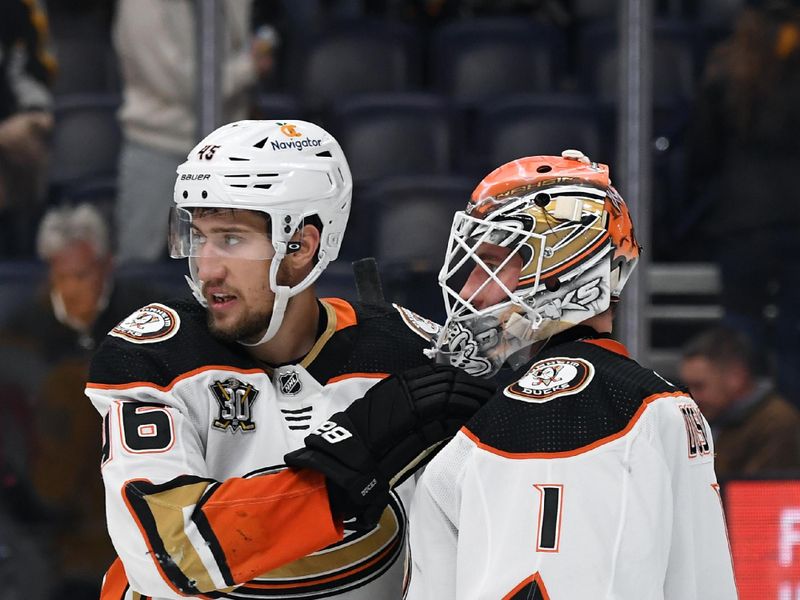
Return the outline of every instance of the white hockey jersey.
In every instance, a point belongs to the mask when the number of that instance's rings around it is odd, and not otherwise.
[[[691,397],[632,360],[621,345],[582,326],[558,336],[532,362],[518,372],[430,463],[418,482],[411,511],[410,534],[411,567],[408,600],[589,600],[732,600],[737,597],[721,501],[713,467],[713,445],[706,422]]]
[[[331,517],[323,476],[314,472],[289,470],[283,466],[283,455],[301,446],[304,437],[331,414],[343,409],[383,377],[427,362],[422,350],[429,345],[424,330],[436,327],[404,309],[352,304],[336,299],[322,300],[325,329],[303,361],[271,369],[256,361],[239,344],[222,344],[208,333],[204,308],[192,303],[151,304],[133,314],[113,329],[94,357],[86,392],[103,418],[103,465],[109,532],[119,557],[105,578],[102,599],[121,600],[196,597],[233,598],[328,598],[359,600],[401,597],[407,522],[405,508],[414,484],[412,479],[399,488],[375,529],[365,532],[348,532]]]

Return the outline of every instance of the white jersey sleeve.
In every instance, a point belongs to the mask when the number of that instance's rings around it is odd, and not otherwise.
[[[370,530],[348,530],[331,513],[324,476],[314,471],[286,469],[283,456],[301,446],[307,434],[389,374],[427,363],[424,338],[403,321],[395,308],[355,306],[337,298],[322,301],[328,324],[306,360],[268,370],[236,344],[224,344],[208,333],[205,311],[195,303],[153,304],[143,307],[117,326],[94,354],[86,393],[103,419],[103,476],[106,492],[108,531],[120,557],[106,575],[101,597],[128,600],[145,596],[160,600],[191,597],[252,598],[318,598],[332,596],[345,600],[367,600],[401,596],[407,522],[406,514],[415,483],[411,478],[394,491],[377,527]]]
[[[163,402],[166,398],[151,398],[146,402],[131,393],[124,400],[117,391],[105,414],[102,475],[105,483],[108,529],[130,585],[141,594],[161,598],[176,598],[233,587],[339,539],[341,535],[330,514],[323,478],[311,472],[277,471],[245,478],[229,478],[221,483],[208,476],[203,444],[195,428],[181,410]],[[96,404],[103,404],[102,392],[89,391]],[[285,527],[289,521],[297,522],[294,529]]]

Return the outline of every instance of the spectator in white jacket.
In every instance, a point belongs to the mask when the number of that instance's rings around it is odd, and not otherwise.
[[[195,3],[191,0],[119,0],[114,23],[113,42],[120,61],[123,84],[123,101],[119,116],[123,132],[123,142],[120,157],[116,221],[119,262],[156,261],[165,256],[168,219],[177,165],[184,161],[197,136],[197,52]],[[251,0],[220,0],[222,15],[222,119],[227,122],[248,117],[250,90],[271,64],[263,59],[263,45],[253,41],[251,30]]]

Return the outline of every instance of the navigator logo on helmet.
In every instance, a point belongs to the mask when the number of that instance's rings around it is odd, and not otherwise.
[[[352,192],[352,177],[342,149],[334,138],[319,126],[303,121],[251,121],[229,123],[212,132],[189,153],[187,161],[178,167],[170,232],[170,255],[175,258],[188,258],[190,274],[187,280],[195,298],[205,306],[195,260],[197,253],[196,244],[192,243],[192,209],[215,208],[241,209],[264,212],[270,217],[270,255],[248,257],[263,260],[270,259],[269,284],[275,296],[271,319],[259,344],[274,337],[281,325],[288,299],[306,289],[338,255],[349,215]],[[292,286],[278,285],[277,276],[282,259],[296,248],[291,239],[309,220],[322,227],[316,265],[303,280]],[[302,139],[304,143],[287,142],[287,138]],[[210,156],[205,148],[215,148]]]
[[[508,360],[512,367],[525,359],[520,350],[603,312],[618,298],[641,252],[625,202],[611,184],[608,166],[593,162],[577,150],[566,150],[560,156],[533,156],[512,161],[491,172],[475,189],[465,211],[455,214],[444,263],[439,275],[448,317],[433,351],[438,361],[458,366],[475,375],[492,375]],[[491,287],[501,290],[502,299],[488,306],[478,306],[476,300]],[[464,273],[481,270],[482,283],[474,290],[463,287]],[[487,261],[481,257],[481,247],[499,248],[502,259]],[[511,282],[506,274],[513,258],[521,266]]]

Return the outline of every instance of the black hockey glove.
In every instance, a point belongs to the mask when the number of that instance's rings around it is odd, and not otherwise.
[[[448,365],[426,365],[384,379],[346,409],[333,415],[304,439],[305,447],[287,454],[284,461],[291,467],[314,469],[325,474],[333,513],[346,519],[356,518],[355,527],[368,529],[375,526],[389,501],[389,490],[400,484],[430,459],[493,394],[496,388],[492,382],[474,377]]]

